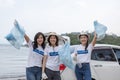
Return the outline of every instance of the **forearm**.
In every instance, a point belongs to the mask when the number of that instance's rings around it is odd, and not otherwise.
[[[94,36],[92,42],[91,42],[93,46],[95,46],[97,38],[97,35],[95,31]]]
[[[46,54],[43,58],[43,62],[42,69],[42,73],[46,72],[45,71],[46,64],[47,60],[47,56]]]
[[[24,37],[27,43],[28,43],[30,39],[29,38],[25,33]]]

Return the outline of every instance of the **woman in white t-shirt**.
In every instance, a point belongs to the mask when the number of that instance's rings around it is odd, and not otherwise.
[[[43,60],[43,69],[42,73],[43,71],[43,76],[42,76],[44,80],[44,76],[45,72],[48,78],[48,80],[61,80],[59,67],[60,65],[60,61],[58,51],[60,48],[59,44],[58,43],[59,40],[57,35],[55,34],[57,33],[51,32],[48,38],[48,46],[46,46],[45,51],[45,56]]]
[[[96,37],[97,39],[96,34],[97,33],[94,33],[94,37],[91,43],[90,44],[88,43],[89,39],[89,37],[87,33],[82,33],[79,35],[79,39],[81,43],[80,45],[76,46],[74,53],[75,56],[77,56],[77,63],[75,69],[75,73],[77,80],[91,80],[91,75],[90,66],[89,62],[90,64],[91,54],[92,50],[96,42]]]
[[[28,45],[29,49],[29,53],[27,65],[26,70],[26,76],[27,80],[41,80],[42,76],[42,61],[44,54],[45,42],[45,38],[43,34],[44,33],[39,32],[35,35],[33,43],[25,33],[25,36],[24,37]]]

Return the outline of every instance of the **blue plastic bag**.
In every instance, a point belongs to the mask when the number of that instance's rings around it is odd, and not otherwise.
[[[94,25],[95,31],[97,35],[97,41],[99,41],[103,39],[104,39],[107,29],[108,28],[104,25],[99,23],[100,22],[94,21]]]
[[[68,42],[66,42],[64,46],[58,51],[59,57],[60,55],[60,59],[64,65],[73,70],[74,70],[75,66],[73,63],[71,56],[70,49],[70,43]]]
[[[15,19],[14,26],[8,35],[5,37],[15,48],[20,49],[20,48],[24,41],[24,37],[25,31],[23,28],[23,27],[20,26],[16,20]]]

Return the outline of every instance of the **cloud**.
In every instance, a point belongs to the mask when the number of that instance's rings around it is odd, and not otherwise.
[[[0,0],[0,8],[5,8],[14,7],[15,3],[16,3],[15,0]]]

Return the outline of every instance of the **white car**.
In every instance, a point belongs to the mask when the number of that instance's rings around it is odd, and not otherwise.
[[[105,45],[106,44],[102,45],[96,45],[92,52],[91,57],[91,64],[90,62],[92,76],[92,80],[120,80],[120,46],[109,45]],[[73,71],[66,67],[61,74],[62,80],[76,80],[75,76],[74,71]],[[73,53],[75,46],[71,46],[71,53]]]

